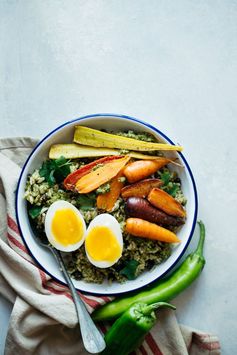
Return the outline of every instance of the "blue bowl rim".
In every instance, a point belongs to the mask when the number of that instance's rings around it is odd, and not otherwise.
[[[170,144],[175,145],[175,143],[161,131],[152,125],[140,119],[130,116],[122,114],[106,113],[96,113],[87,115],[68,121],[57,127],[48,133],[43,139],[39,141],[30,154],[24,164],[21,171],[18,181],[16,191],[15,205],[16,215],[17,222],[21,236],[26,247],[34,261],[39,265],[41,269],[53,279],[62,285],[67,286],[66,282],[60,280],[45,269],[33,254],[28,246],[25,238],[22,232],[18,214],[18,207],[17,203],[19,194],[19,189],[22,177],[28,163],[28,162],[33,154],[44,141],[60,129],[72,123],[76,122],[81,121],[88,118],[111,117],[122,118],[139,123],[151,129],[156,132],[170,143]],[[108,296],[125,295],[132,292],[143,289],[149,285],[151,285],[155,282],[162,278],[170,272],[177,264],[184,254],[190,242],[194,232],[197,220],[198,206],[198,198],[196,184],[190,167],[182,153],[178,152],[182,159],[189,173],[193,187],[195,207],[194,216],[191,231],[185,246],[178,258],[174,262],[164,273],[148,284],[141,286],[139,286],[134,289],[130,291],[122,291],[118,293],[105,294],[96,292],[91,292],[81,291],[77,286],[76,288],[77,290],[89,295]]]

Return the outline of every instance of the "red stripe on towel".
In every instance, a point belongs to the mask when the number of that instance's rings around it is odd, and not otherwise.
[[[10,242],[16,246],[22,251],[28,255],[27,249],[26,249],[24,245],[23,245],[9,233],[7,233],[8,238]]]
[[[112,300],[110,299],[112,298],[104,296],[100,296],[101,300],[102,298],[106,303]]]
[[[8,215],[7,216],[7,221],[8,225],[13,231],[19,235],[20,235],[20,233],[17,225],[15,221]]]
[[[144,347],[143,346],[142,344],[139,348],[140,351],[142,355],[148,355],[148,354]]]
[[[198,335],[195,335],[193,338],[193,342],[199,347],[202,349],[209,350],[216,350],[220,349],[220,343],[218,341],[208,342],[203,342],[199,339]]]
[[[99,327],[103,334],[105,334],[107,330],[104,324],[99,324]]]
[[[42,282],[42,286],[46,286],[45,285],[47,281],[46,275],[45,272],[44,273],[41,269],[37,269],[39,270],[40,277]]]
[[[46,275],[41,269],[37,269],[39,270],[40,277],[42,282],[42,286],[49,291],[54,294],[58,294],[63,295],[67,297],[71,300],[72,300],[72,298],[70,294],[65,290],[61,289],[63,290],[57,290],[51,286],[47,284],[48,280],[47,281]]]
[[[156,342],[151,334],[152,333],[148,333],[145,338],[145,339],[147,343],[154,355],[163,355],[158,346]]]
[[[51,292],[55,294],[57,294],[65,296],[71,300],[72,300],[72,297],[68,292],[55,290],[53,287],[46,285],[45,288]]]
[[[101,303],[95,300],[93,300],[85,296],[80,292],[78,292],[81,297],[83,301],[93,308],[95,308],[99,306],[100,304]]]

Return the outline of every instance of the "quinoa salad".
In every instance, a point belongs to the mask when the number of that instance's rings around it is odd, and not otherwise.
[[[122,234],[123,244],[121,255],[111,266],[105,267],[97,266],[91,262],[92,254],[87,252],[84,242],[78,249],[68,252],[61,249],[69,273],[75,279],[91,283],[116,282],[122,283],[136,278],[145,271],[149,270],[165,261],[171,255],[172,243],[154,238],[152,233],[148,233],[152,238],[141,235],[137,232],[130,233],[128,219],[135,223],[135,219],[141,221],[145,220],[147,228],[154,228],[154,233],[160,230],[166,236],[175,235],[185,222],[185,211],[186,199],[182,191],[181,181],[174,168],[170,169],[172,163],[176,164],[175,160],[166,162],[150,174],[133,181],[129,174],[125,175],[125,169],[136,162],[155,162],[165,157],[165,151],[159,150],[139,150],[139,154],[129,157],[130,149],[117,149],[115,159],[108,155],[91,156],[79,157],[69,157],[68,149],[73,149],[77,141],[75,143],[66,145],[55,159],[50,157],[28,176],[24,196],[27,202],[27,208],[30,222],[32,226],[42,238],[46,238],[46,220],[49,209],[56,201],[66,201],[75,207],[80,213],[87,229],[93,220],[100,215],[105,213],[114,217],[118,223]],[[114,185],[112,183],[114,177],[85,193],[83,182],[87,175],[80,177],[81,184],[72,182],[77,172],[86,170],[89,165],[96,164],[88,171],[92,173],[98,171],[98,175],[107,164],[107,159],[118,164],[121,159],[128,156],[129,160],[116,176],[117,180],[116,188],[121,185],[118,195],[112,206],[108,207],[108,202]],[[127,132],[108,132],[114,135],[133,139],[140,142],[159,143],[153,135],[143,132],[125,131]],[[145,185],[150,187],[149,194],[140,195]],[[170,197],[170,209],[162,206],[159,201],[164,200],[168,206]],[[142,216],[142,207],[145,212]],[[96,147],[92,149],[105,149]],[[112,148],[108,146],[112,153]]]

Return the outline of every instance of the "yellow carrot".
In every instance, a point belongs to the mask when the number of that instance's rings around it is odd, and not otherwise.
[[[134,236],[145,238],[170,243],[176,243],[180,242],[180,239],[176,236],[177,235],[169,230],[168,230],[153,223],[144,220],[139,218],[128,218],[126,221],[126,229],[125,227],[126,232]]]
[[[50,147],[49,156],[50,159],[57,159],[63,156],[68,159],[72,159],[88,157],[94,157],[117,156],[121,155],[121,150],[117,149],[109,148],[101,148],[71,143],[64,144],[55,144]],[[157,159],[157,155],[148,155],[141,153],[132,151],[128,151],[127,155],[133,158],[139,159],[152,160]]]
[[[80,178],[76,183],[76,190],[80,193],[89,193],[110,180],[119,173],[119,172],[126,164],[129,160],[131,158],[126,156],[121,158],[112,161],[94,170]]]
[[[76,126],[74,136],[74,142],[84,145],[87,145],[95,147],[102,147],[124,149],[139,151],[166,150],[178,151],[182,151],[182,147],[163,143],[148,142],[116,135],[104,132],[94,129],[82,126]]]

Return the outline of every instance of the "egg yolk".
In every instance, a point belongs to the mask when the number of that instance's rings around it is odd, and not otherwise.
[[[86,238],[86,247],[87,251],[91,258],[97,261],[109,261],[113,262],[121,256],[122,249],[116,237],[113,233],[108,227],[104,226],[96,226],[91,229]]]
[[[73,210],[69,209],[63,209],[55,212],[54,216],[52,220],[52,233],[56,241],[62,245],[66,246],[72,244],[74,244],[78,242],[82,239],[83,235],[83,226],[82,222]]]

